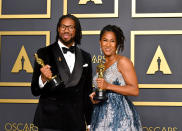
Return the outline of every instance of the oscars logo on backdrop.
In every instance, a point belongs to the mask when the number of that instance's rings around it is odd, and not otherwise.
[[[23,45],[18,56],[13,67],[11,71],[13,73],[19,73],[21,71],[26,71],[28,73],[32,73],[33,71],[33,69],[30,61],[26,51],[24,47]]]
[[[29,123],[15,122],[9,122],[5,123],[4,127],[5,131],[38,131],[38,127],[33,124],[34,123]]]
[[[163,127],[157,126],[159,127],[155,127],[149,126],[151,127],[143,127],[143,131],[178,131],[178,128],[176,127],[171,127],[173,126],[169,127],[171,126],[167,127]]]
[[[172,74],[172,73],[168,64],[164,55],[160,46],[159,44],[158,47],[156,51],[149,67],[146,74]]]
[[[102,4],[102,0],[80,0],[79,3],[80,4],[87,4],[87,2],[94,2],[96,4]]]
[[[118,7],[119,0],[64,0],[65,4],[63,4],[63,14],[72,14],[79,18],[97,18],[118,17],[118,13],[119,5]]]
[[[95,54],[92,58],[92,63],[95,63],[93,64],[97,63],[97,64],[103,61],[105,61],[105,57],[101,55],[96,56]]]

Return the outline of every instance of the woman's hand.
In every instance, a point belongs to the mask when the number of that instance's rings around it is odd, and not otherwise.
[[[102,78],[97,78],[96,80],[98,88],[105,90],[107,90],[108,85],[109,87],[109,83],[108,83]]]
[[[89,96],[92,103],[95,104],[97,104],[101,101],[96,101],[92,98],[96,95],[95,92],[92,92]]]

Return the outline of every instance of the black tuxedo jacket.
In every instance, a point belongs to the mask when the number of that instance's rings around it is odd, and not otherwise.
[[[34,70],[32,79],[31,88],[32,94],[35,96],[40,96],[38,105],[35,114],[34,120],[34,124],[40,128],[59,129],[65,131],[85,131],[86,124],[90,124],[91,115],[92,111],[92,105],[89,98],[89,95],[92,91],[92,72],[91,59],[91,55],[82,50],[76,47],[75,58],[75,66],[71,75],[67,65],[64,57],[59,47],[58,43],[55,43],[47,47],[42,48],[37,51],[38,56],[43,59],[44,63],[51,66],[51,70],[53,74],[59,76],[63,81],[58,88],[54,88],[50,86],[49,82],[42,88],[39,87],[39,77],[41,73],[40,70],[41,66],[35,62],[34,66]]]

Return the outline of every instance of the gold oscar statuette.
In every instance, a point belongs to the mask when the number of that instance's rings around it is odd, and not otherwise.
[[[96,100],[100,101],[104,101],[107,100],[106,92],[107,91],[99,88],[96,88],[95,94],[96,92],[96,94],[93,99]],[[103,78],[105,67],[102,61],[97,65],[98,78]]]
[[[52,87],[56,87],[61,83],[62,83],[61,79],[56,75],[54,75],[54,76],[50,78],[48,82],[50,83]],[[42,66],[40,67],[44,67],[45,66],[44,62],[40,57],[39,59],[38,54],[35,53],[34,55],[36,62],[40,65]]]

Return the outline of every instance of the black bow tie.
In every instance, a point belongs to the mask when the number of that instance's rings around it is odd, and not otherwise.
[[[76,52],[75,51],[75,46],[72,46],[69,48],[62,47],[63,53],[65,54],[69,51],[72,53]]]

